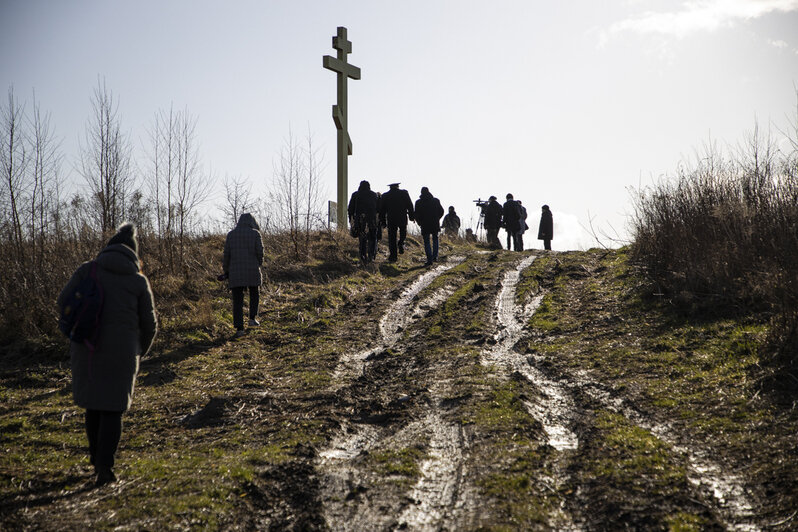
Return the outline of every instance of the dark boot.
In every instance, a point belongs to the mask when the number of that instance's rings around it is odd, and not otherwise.
[[[113,472],[111,468],[99,468],[97,472],[97,479],[95,483],[95,487],[100,487],[110,483],[116,482],[117,478]]]

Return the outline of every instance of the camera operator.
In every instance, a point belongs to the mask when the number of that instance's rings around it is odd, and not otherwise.
[[[498,232],[502,225],[503,208],[497,201],[497,197],[491,195],[487,203],[477,204],[481,207],[484,218],[484,225],[486,232],[487,243],[491,248],[498,249],[502,249],[501,243],[498,237]]]

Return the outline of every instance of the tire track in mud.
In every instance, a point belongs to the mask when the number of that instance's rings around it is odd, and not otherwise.
[[[613,396],[597,381],[591,378],[587,370],[578,370],[557,376],[552,381],[537,365],[542,365],[546,357],[539,355],[522,356],[516,355],[507,360],[512,367],[538,386],[549,399],[539,404],[527,404],[530,413],[542,423],[549,438],[549,444],[558,450],[577,449],[578,441],[567,429],[568,420],[567,411],[573,411],[574,403],[570,396],[576,396],[581,393],[594,400],[610,411],[621,414],[634,424],[647,431],[670,446],[673,451],[686,459],[688,481],[696,491],[699,499],[713,502],[707,505],[725,529],[747,532],[762,530],[755,520],[755,510],[746,493],[745,484],[740,476],[726,471],[710,457],[710,451],[689,446],[681,443],[676,430],[667,423],[657,423],[645,416],[622,398]],[[523,322],[515,322],[514,289],[521,271],[535,259],[531,257],[520,264],[515,272],[508,272],[503,283],[503,289],[497,304],[498,321],[505,328],[496,337],[501,345],[502,335],[515,338],[516,330],[523,327]],[[521,315],[528,321],[546,294],[541,293],[528,304]],[[495,347],[487,359],[495,358]],[[553,405],[553,410],[546,410]]]
[[[658,423],[648,418],[628,403],[624,398],[614,396],[599,382],[591,378],[586,370],[578,370],[567,376],[567,387],[583,393],[609,410],[622,415],[639,427],[649,432],[670,446],[675,453],[685,458],[687,465],[687,480],[696,491],[699,499],[707,502],[707,506],[725,529],[746,532],[758,531],[762,528],[756,521],[756,515],[754,507],[746,493],[745,482],[740,476],[726,470],[710,457],[711,451],[694,447],[680,442],[677,430],[666,423]],[[544,357],[537,355],[529,356],[531,363],[542,362]]]
[[[399,529],[409,528],[413,530],[432,531],[447,529],[455,530],[464,528],[475,521],[478,511],[476,488],[467,481],[468,469],[466,463],[466,454],[471,445],[471,439],[462,425],[445,420],[442,414],[441,399],[445,393],[441,386],[436,386],[429,391],[434,401],[422,424],[429,437],[427,456],[420,466],[421,475],[409,494],[410,503],[399,516]]]
[[[333,382],[330,391],[334,392],[339,390],[361,375],[368,360],[380,352],[395,346],[400,338],[402,333],[413,319],[416,312],[410,312],[417,295],[434,281],[441,274],[464,261],[465,257],[457,256],[444,263],[418,276],[401,294],[398,299],[391,304],[379,322],[378,332],[379,336],[375,347],[354,353],[343,355],[333,375]]]
[[[507,375],[518,373],[542,393],[537,401],[525,401],[524,405],[531,416],[541,424],[547,437],[547,443],[558,452],[553,468],[551,481],[557,489],[570,479],[566,468],[570,462],[572,452],[578,448],[579,440],[573,429],[575,408],[572,398],[561,383],[548,379],[543,373],[529,363],[528,357],[517,351],[514,347],[523,336],[526,321],[538,307],[543,299],[542,295],[535,297],[522,309],[516,304],[516,288],[522,271],[531,265],[538,256],[532,255],[520,261],[516,268],[506,272],[502,280],[501,288],[496,300],[496,318],[499,330],[494,338],[495,344],[481,352],[481,364],[504,369]],[[550,526],[559,530],[580,530],[581,528],[566,511],[565,500],[561,500],[560,510],[550,517]]]
[[[461,427],[444,420],[440,408],[441,393],[435,385],[429,391],[432,398],[429,411],[423,419],[411,422],[392,434],[389,428],[360,423],[346,423],[327,448],[319,452],[316,468],[322,478],[321,484],[325,492],[323,512],[328,526],[334,530],[369,530],[408,526],[415,530],[440,530],[444,521],[452,522],[454,514],[475,513],[475,504],[467,504],[473,497],[472,490],[463,488],[465,465],[463,451],[468,445],[468,440]],[[363,372],[367,362],[381,352],[397,345],[407,327],[446,301],[456,288],[453,284],[441,288],[417,304],[416,297],[441,274],[464,261],[466,257],[452,257],[449,261],[421,275],[407,287],[385,313],[379,323],[378,345],[372,348],[344,356],[335,371],[333,391],[352,384]],[[359,493],[357,462],[371,451],[393,440],[400,442],[428,440],[428,452],[420,467],[420,478],[407,495],[409,502],[398,516],[387,509],[391,504],[378,500],[372,500],[367,493]]]

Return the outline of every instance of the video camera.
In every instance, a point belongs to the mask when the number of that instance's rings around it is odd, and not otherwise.
[[[480,198],[476,200],[472,200],[476,205],[477,206],[483,208],[488,204],[488,201],[486,200],[481,200],[481,198]]]

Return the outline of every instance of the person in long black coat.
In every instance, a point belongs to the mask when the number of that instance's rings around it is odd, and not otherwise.
[[[506,201],[503,206],[503,224],[507,233],[507,244],[508,250],[511,249],[511,242],[514,251],[522,251],[522,244],[519,239],[519,235],[521,216],[521,210],[520,206],[514,199],[512,194],[508,193],[506,196]]]
[[[399,254],[404,253],[404,243],[406,239],[408,219],[413,222],[415,218],[414,205],[407,190],[399,189],[399,183],[393,183],[389,185],[389,190],[381,196],[378,209],[380,224],[387,226],[389,251],[388,262],[394,262],[398,259],[397,250]]]
[[[378,224],[377,214],[378,198],[376,193],[371,190],[369,181],[363,180],[360,184],[358,190],[351,195],[348,207],[348,214],[353,236],[357,236],[359,240],[359,250],[361,262],[365,264],[374,260],[376,256],[376,248]]]
[[[439,200],[430,193],[427,187],[422,187],[420,196],[415,205],[415,213],[416,221],[421,228],[422,236],[424,243],[427,261],[424,265],[429,266],[438,259],[438,248],[439,244],[438,235],[440,231],[440,220],[444,213],[444,210]]]
[[[538,239],[544,241],[544,250],[551,250],[551,240],[553,240],[553,220],[551,212],[548,205],[542,205],[542,212],[539,226]]]
[[[482,213],[484,217],[483,224],[486,231],[486,235],[487,241],[490,247],[498,249],[503,248],[498,238],[498,233],[502,223],[502,207],[497,201],[496,196],[490,196],[489,200],[486,204],[482,204]]]

